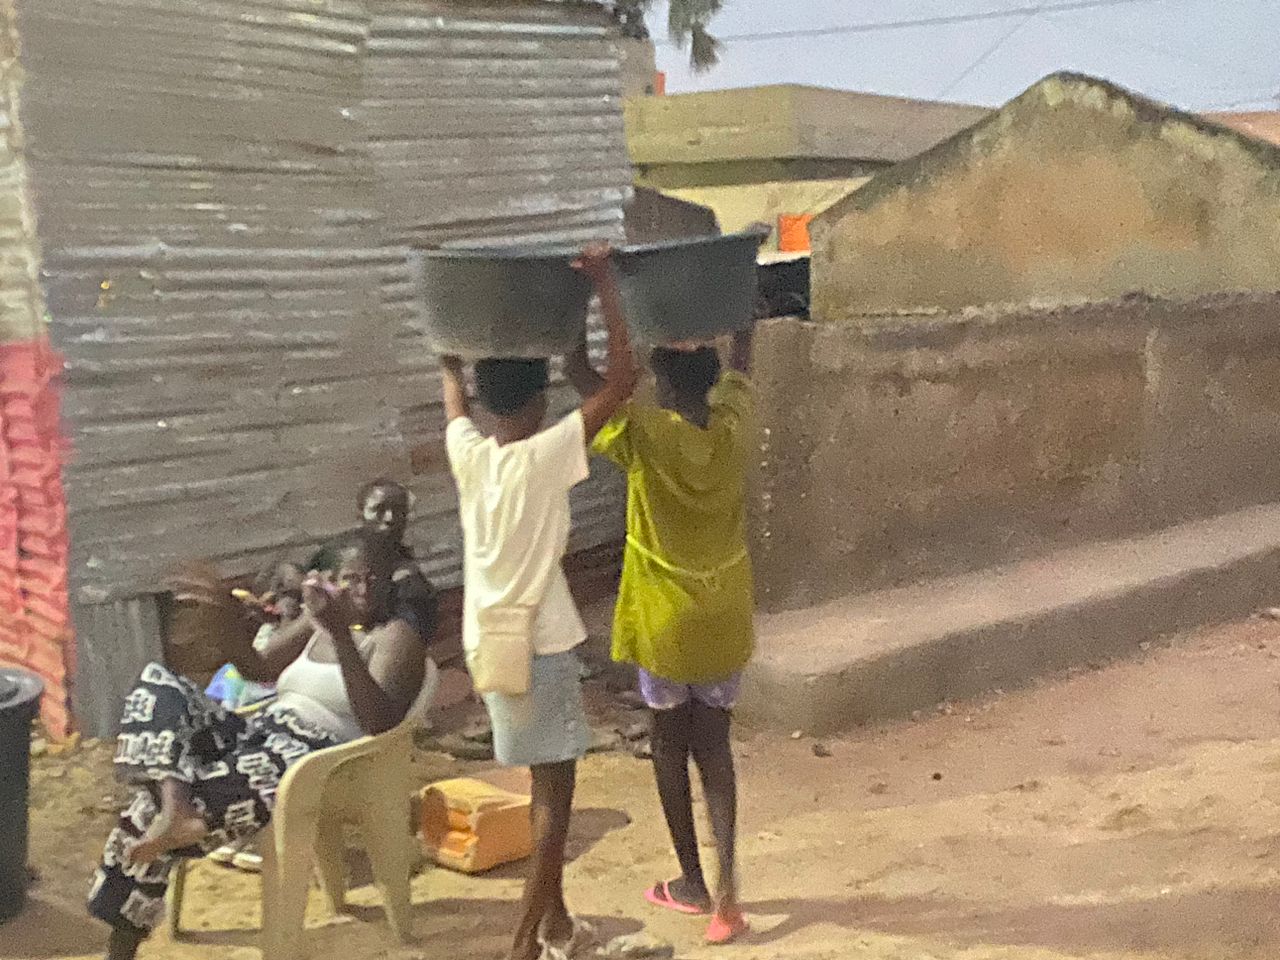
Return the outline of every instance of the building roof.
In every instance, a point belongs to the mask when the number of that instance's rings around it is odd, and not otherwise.
[[[628,139],[633,161],[638,164],[666,164],[788,159],[834,159],[891,164],[909,158],[990,115],[988,108],[961,104],[909,99],[799,85],[777,85],[633,99],[626,104]]]
[[[822,222],[835,223],[849,210],[866,209],[901,187],[925,181],[967,163],[973,155],[995,149],[1007,129],[1017,124],[1026,111],[1047,108],[1069,101],[1091,107],[1100,114],[1122,112],[1128,115],[1137,128],[1158,132],[1178,128],[1200,138],[1228,138],[1270,167],[1280,170],[1280,148],[1272,141],[1247,132],[1237,123],[1223,123],[1220,117],[1208,117],[1186,112],[1135,93],[1101,78],[1070,72],[1059,72],[1040,80],[1010,102],[966,128],[913,157],[882,172],[819,215],[816,228],[821,229]]]

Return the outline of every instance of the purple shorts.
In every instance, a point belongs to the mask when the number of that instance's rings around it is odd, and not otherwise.
[[[723,680],[705,684],[684,684],[657,677],[640,667],[639,672],[639,690],[647,706],[656,711],[675,709],[693,700],[714,709],[731,710],[737,702],[741,684],[742,674],[738,672]]]

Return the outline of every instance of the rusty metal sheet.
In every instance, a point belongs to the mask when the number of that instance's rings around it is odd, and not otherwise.
[[[470,242],[523,243],[622,236],[622,212],[632,175],[623,132],[620,61],[611,21],[596,9],[543,4],[468,6],[462,17],[456,4],[390,1],[376,6],[370,27],[368,80],[359,118],[366,127],[389,231],[410,244],[435,244],[464,237]]]
[[[72,618],[76,633],[78,678],[73,687],[72,707],[80,730],[87,735],[100,737],[114,734],[118,726],[122,701],[132,688],[143,666],[150,661],[163,661],[162,635],[165,617],[159,597],[144,596],[104,604],[72,605]]]
[[[52,335],[68,359],[64,412],[73,453],[66,477],[72,534],[71,587],[82,609],[160,590],[167,570],[193,553],[221,561],[229,574],[244,572],[281,555],[297,556],[350,525],[357,485],[380,473],[407,480],[420,496],[410,538],[444,585],[458,582],[459,547],[452,486],[442,462],[438,375],[424,342],[406,254],[411,246],[456,241],[493,244],[620,239],[631,174],[622,131],[619,54],[608,17],[591,5],[548,3],[476,4],[355,0],[16,0],[25,74],[23,104]],[[621,481],[605,469],[574,496],[575,546],[593,546],[621,535]],[[85,642],[111,644],[106,626]]]

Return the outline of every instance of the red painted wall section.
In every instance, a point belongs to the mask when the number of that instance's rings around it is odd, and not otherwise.
[[[70,623],[67,582],[68,542],[65,499],[62,484],[63,441],[59,419],[62,360],[45,339],[31,342],[0,344],[0,661],[39,673],[46,686],[40,715],[50,735],[63,738],[70,732],[69,687],[74,671],[75,644]]]

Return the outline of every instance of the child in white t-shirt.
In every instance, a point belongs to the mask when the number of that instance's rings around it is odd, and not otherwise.
[[[588,443],[631,393],[636,378],[614,269],[607,246],[586,249],[577,264],[596,283],[608,331],[608,369],[602,390],[576,410],[544,430],[548,377],[546,360],[486,359],[475,364],[476,393],[491,416],[492,431],[487,437],[472,423],[460,359],[443,357],[448,456],[457,486],[465,549],[463,639],[469,667],[491,717],[496,757],[502,764],[531,767],[535,843],[511,960],[554,960],[571,952],[578,928],[565,907],[562,890],[563,863],[578,761],[585,753],[590,737],[580,692],[581,669],[574,650],[587,636],[561,567],[570,527],[569,490],[588,477]]]

